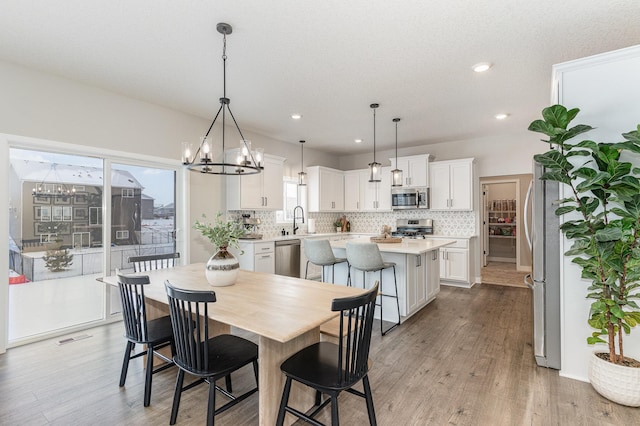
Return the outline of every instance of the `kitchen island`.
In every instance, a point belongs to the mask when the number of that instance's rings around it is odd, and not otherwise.
[[[384,262],[395,262],[398,291],[398,299],[400,307],[400,322],[404,322],[408,318],[435,299],[440,289],[440,274],[439,249],[454,243],[454,240],[438,239],[404,239],[399,243],[377,243]],[[331,241],[331,245],[336,257],[346,258],[346,243],[359,243],[370,242],[370,238],[355,238],[347,240]],[[383,297],[383,321],[398,322],[397,310],[394,298]],[[366,274],[366,281],[363,281],[363,273],[352,269],[352,285],[358,287],[369,286],[380,277],[379,272]],[[383,270],[382,289],[383,294],[395,294],[393,268]],[[347,284],[347,268],[346,263],[335,265],[335,283],[340,284]],[[377,311],[375,317],[380,318]]]

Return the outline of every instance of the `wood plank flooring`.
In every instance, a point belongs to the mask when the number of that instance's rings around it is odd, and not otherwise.
[[[616,405],[599,396],[589,384],[559,377],[557,371],[536,367],[532,352],[530,290],[513,287],[478,285],[470,289],[443,287],[437,299],[401,326],[384,337],[374,331],[370,356],[373,362],[370,378],[379,425],[640,425],[640,410]],[[0,357],[0,425],[147,425],[168,424],[176,371],[171,369],[154,376],[151,407],[143,408],[143,373],[141,361],[130,365],[126,387],[118,388],[118,381],[124,347],[122,323],[86,330],[92,337],[59,346],[54,339],[15,348]],[[177,425],[200,425],[205,423],[207,388],[202,386],[184,393]],[[218,425],[257,425],[257,394],[216,418]],[[362,399],[346,393],[340,397],[340,418],[343,425],[367,425],[366,407]],[[234,388],[240,392],[252,384],[252,372],[247,368],[234,377]],[[325,408],[319,420],[330,424],[330,410]],[[263,389],[259,392],[276,392],[279,396],[280,390]]]
[[[487,266],[481,268],[481,279],[483,284],[494,284],[518,287],[527,288],[523,281],[525,276],[528,272],[517,271],[515,263],[499,262],[488,262]]]

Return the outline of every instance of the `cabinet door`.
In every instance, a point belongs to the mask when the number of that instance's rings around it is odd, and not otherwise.
[[[255,174],[243,176],[239,178],[241,180],[240,197],[240,208],[245,209],[260,209],[264,208],[264,202],[262,188],[262,172],[259,174]]]
[[[377,183],[377,211],[391,211],[391,167],[386,166],[382,168],[381,182]]]
[[[406,185],[418,187],[424,187],[428,186],[427,165],[427,159],[423,157],[418,158],[411,158],[407,160],[407,169],[403,169],[401,170],[407,170],[405,173],[409,174],[405,178]]]
[[[442,164],[432,163],[429,168],[429,173],[431,201],[431,210],[450,210],[449,206],[450,192],[449,188],[450,184],[450,169],[449,164]]]
[[[345,201],[344,209],[347,211],[356,211],[360,210],[360,172],[358,171],[344,173],[344,203]]]
[[[320,178],[320,211],[329,211],[336,210],[340,211],[344,210],[344,183],[343,174],[337,171],[321,169],[319,174]]]
[[[471,163],[463,162],[461,163],[452,163],[450,166],[450,208],[453,210],[472,210],[472,176]]]
[[[469,281],[468,266],[468,250],[462,249],[448,248],[450,249],[446,249],[447,253],[446,257],[447,271],[447,279],[452,280],[468,282]]]
[[[274,274],[275,272],[275,259],[273,251],[272,253],[258,254],[254,255],[254,272],[264,272]]]
[[[263,208],[270,210],[281,210],[283,207],[283,166],[282,161],[266,158],[264,160],[264,169],[258,176],[262,176],[262,180],[261,185],[263,201]]]
[[[361,176],[360,182],[361,182],[360,188],[362,195],[362,203],[361,210],[368,211],[372,211],[376,210],[377,200],[377,184],[373,182],[369,182],[369,178],[370,176],[368,170],[367,170],[359,176]]]
[[[426,278],[425,274],[426,260],[425,254],[417,255],[408,254],[407,256],[406,269],[406,290],[407,294],[406,303],[406,315],[409,315],[420,309],[426,302]]]
[[[447,263],[446,256],[447,258],[447,253],[446,249],[440,249],[439,252],[439,275],[440,279],[447,279]]]
[[[440,291],[440,260],[439,251],[435,250],[427,253],[425,258],[426,294],[426,300],[429,301],[433,300]]]

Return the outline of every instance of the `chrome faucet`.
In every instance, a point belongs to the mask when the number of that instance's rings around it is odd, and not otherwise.
[[[299,205],[293,208],[293,234],[295,235],[297,230],[299,229],[296,225],[296,219],[301,219],[303,224],[304,222],[304,212],[303,207]],[[299,217],[296,216],[296,212],[299,208],[301,212],[301,216]]]

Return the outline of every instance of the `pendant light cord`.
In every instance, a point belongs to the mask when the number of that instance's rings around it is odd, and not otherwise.
[[[374,144],[373,154],[374,154],[373,158],[373,162],[376,163],[376,108],[373,108],[374,122],[374,136],[373,140]]]

